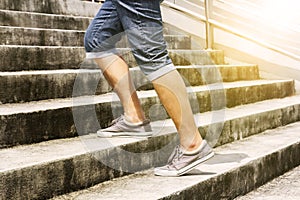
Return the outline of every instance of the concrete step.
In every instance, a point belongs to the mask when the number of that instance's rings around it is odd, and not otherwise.
[[[44,70],[65,69],[78,69],[82,67],[85,67],[83,62],[85,59],[85,51],[83,47],[67,47],[45,46],[29,46],[7,45],[0,45],[1,56],[6,59],[0,59],[0,71]],[[173,61],[175,65],[201,65],[224,64],[224,55],[223,51],[215,50],[169,50],[169,56]],[[137,66],[135,60],[130,52],[130,49],[120,49],[120,53],[127,63],[131,66]],[[87,65],[86,67],[92,67]]]
[[[75,16],[71,15],[51,14],[37,13],[31,12],[19,11],[0,9],[0,26],[17,27],[31,28],[50,29],[57,29],[70,30],[85,31],[90,23],[94,17]],[[179,29],[174,26],[164,22],[164,34],[171,35],[186,35],[187,33]]]
[[[51,14],[67,15],[86,16],[93,17],[97,12],[101,5],[85,1],[75,0],[25,0],[27,1],[17,0],[12,1],[10,0],[0,0],[0,9],[7,10],[21,11],[28,12],[44,13]]]
[[[123,112],[119,101],[115,94],[108,94],[96,96],[86,96],[67,99],[58,99],[16,104],[6,104],[0,105],[0,148],[22,144],[29,144],[42,141],[59,138],[73,137],[77,135],[81,135],[94,132],[101,127],[106,127],[111,120]],[[232,83],[227,83],[213,84],[195,87],[189,87],[188,91],[191,103],[194,113],[203,112],[214,110],[222,110],[226,107],[232,107],[244,104],[248,104],[269,99],[286,97],[294,94],[294,82],[289,80],[273,80],[271,81],[263,80],[257,81],[240,81]],[[169,118],[160,104],[156,93],[152,90],[149,91],[142,91],[138,92],[141,103],[147,117],[154,121]]]
[[[89,189],[55,198],[52,200],[61,200],[68,199],[101,200],[108,199],[112,200],[141,199],[153,200],[162,199],[202,199],[233,199],[239,195],[244,194],[297,166],[300,165],[300,122],[273,130],[267,131],[262,134],[250,137],[244,140],[235,142],[219,147],[215,149],[216,155],[211,159],[198,167],[185,176],[179,177],[160,177],[154,176],[152,170],[145,171],[128,176],[124,178],[120,178],[97,185]]]
[[[86,30],[92,18],[88,17],[74,16],[66,15],[61,15],[47,14],[28,12],[18,11],[4,10],[0,10],[0,26],[12,26],[19,27],[36,28],[53,29],[57,29],[78,30],[82,31]]]
[[[287,199],[285,200],[295,200],[299,199],[300,195],[300,178],[299,180],[300,174],[300,164],[299,166],[274,179],[262,186],[254,190],[244,196],[241,196],[234,199],[237,200],[255,200],[253,199],[260,200],[272,200],[276,199],[281,200]]]
[[[0,72],[0,103],[17,103],[49,99],[62,98],[69,98],[73,96],[86,95],[99,95],[112,91],[100,70],[78,69],[80,70],[55,70],[33,71],[5,72]],[[181,73],[188,86],[194,86],[223,81],[226,82],[230,82],[244,80],[255,80],[259,79],[259,74],[257,65],[218,65],[214,66],[177,66],[178,71]],[[146,90],[153,89],[152,85],[146,78],[139,68],[131,68],[130,70],[135,83],[138,90]],[[74,88],[75,82],[78,87]]]
[[[57,29],[50,29],[30,28],[18,27],[0,26],[0,45],[18,45],[41,46],[83,46],[84,35],[84,31],[69,30]]]
[[[0,26],[0,45],[18,45],[41,46],[84,46],[84,35],[85,31],[68,30],[56,29],[48,29],[32,28],[16,27]],[[165,38],[169,49],[191,49],[191,37],[184,35],[166,35]],[[129,47],[129,46],[125,39],[123,41],[119,42],[118,47],[121,48]]]
[[[0,190],[1,199],[43,199],[88,187],[101,182],[124,175],[164,164],[178,139],[173,123],[169,120],[152,122],[153,129],[157,131],[155,136],[147,139],[135,138],[112,138],[108,139],[98,138],[93,134],[69,139],[54,140],[36,144],[22,146],[0,150],[0,157],[6,162],[0,162],[0,175],[1,179]],[[150,173],[145,175],[150,184],[153,179],[158,181],[157,186],[162,185],[161,181],[168,181],[168,185],[172,184],[173,190],[190,185],[175,182],[179,181],[196,180],[202,183],[205,178],[207,185],[202,185],[203,189],[207,188],[202,195],[217,195],[207,199],[220,199],[218,195],[241,195],[235,193],[236,186],[246,186],[249,190],[253,187],[281,173],[299,162],[299,124],[269,134],[264,134],[225,146],[216,148],[217,156],[209,162],[214,165],[201,165],[199,170],[204,171],[209,170],[202,176],[187,176],[172,179],[155,177]],[[270,100],[224,110],[225,115],[214,119],[215,112],[209,112],[195,115],[196,121],[201,130],[201,134],[213,143],[211,135],[221,134],[217,146],[245,138],[263,131],[292,123],[300,120],[299,114],[300,108],[300,96],[295,96],[282,99]],[[273,157],[251,161],[253,157],[259,158],[259,155],[252,152],[270,153],[270,156],[278,156],[283,159],[279,162]],[[271,153],[279,150],[283,146],[287,147],[288,155],[283,152]],[[151,188],[152,195],[158,195],[162,192],[153,192],[153,186],[147,188]],[[170,194],[174,193],[163,186],[163,191]],[[121,187],[108,187],[118,190],[126,186],[126,183]],[[258,165],[260,166],[244,166],[245,163]],[[293,128],[297,127],[296,131],[285,131]],[[144,190],[136,187],[142,195]],[[198,192],[191,192],[191,194],[198,194]],[[290,146],[297,143],[298,146]],[[220,164],[219,159],[224,160]],[[226,172],[221,176],[220,172]],[[134,179],[131,183],[137,183]],[[225,185],[215,181],[226,183]],[[240,173],[235,172],[238,168]],[[138,177],[135,175],[128,178]]]

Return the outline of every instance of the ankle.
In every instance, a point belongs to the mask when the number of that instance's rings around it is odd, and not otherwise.
[[[197,151],[200,147],[203,141],[203,140],[202,138],[198,138],[195,142],[195,139],[193,142],[186,145],[182,145],[184,149],[188,152],[190,152]]]
[[[145,120],[146,119],[142,119],[138,117],[132,117],[125,114],[124,113],[124,118],[126,123],[129,125],[138,125],[142,124]]]

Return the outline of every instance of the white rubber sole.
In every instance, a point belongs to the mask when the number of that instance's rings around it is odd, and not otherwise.
[[[100,137],[104,138],[119,137],[151,137],[153,134],[153,132],[103,132],[99,131],[98,133],[97,131],[97,136]]]
[[[206,161],[214,156],[214,152],[212,152],[210,153],[204,157],[196,161],[177,171],[162,170],[158,168],[155,168],[154,170],[154,174],[158,176],[164,176],[173,177],[177,177],[185,174],[197,167],[200,164]]]

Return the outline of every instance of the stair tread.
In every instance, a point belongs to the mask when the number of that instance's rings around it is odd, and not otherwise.
[[[77,106],[90,105],[107,102],[111,102],[112,100],[116,100],[116,96],[111,93],[107,93],[107,94],[91,96],[84,96],[71,98],[57,99],[53,99],[20,103],[4,104],[0,105],[0,115],[9,115],[21,113],[27,113],[48,110]],[[293,81],[291,80],[253,80],[251,81],[241,81],[211,84],[210,85],[187,87],[188,91],[193,92],[197,92],[215,90],[225,89],[230,88],[247,87],[251,86],[268,84],[288,82]],[[150,90],[148,91],[137,91],[139,97],[144,98],[156,96],[155,90]]]
[[[0,150],[0,156],[6,162],[0,162],[0,172],[19,169],[25,167],[27,167],[38,164],[42,164],[53,161],[64,159],[66,159],[91,152],[103,150],[118,146],[135,143],[146,140],[141,138],[99,138],[94,134],[93,134],[73,138],[52,140],[35,144],[19,146]],[[281,109],[293,105],[299,105],[300,95],[298,96],[288,97],[281,99],[268,100],[251,104],[239,106],[232,108],[227,108],[223,110],[224,118],[212,119],[214,112],[208,112],[194,115],[198,126],[205,126],[214,123],[226,121],[256,114],[269,111]],[[159,130],[159,135],[174,134],[176,131],[171,119],[165,119],[167,120],[151,122],[154,131]],[[86,147],[88,143],[89,148]]]
[[[210,184],[216,183],[221,184],[225,184],[224,179],[231,173],[236,176],[239,171],[243,176],[244,174],[239,170],[246,166],[251,166],[270,155],[275,153],[279,153],[284,149],[286,149],[293,145],[299,146],[300,142],[300,122],[288,125],[287,125],[288,126],[267,131],[262,134],[255,135],[243,140],[238,141],[215,148],[215,157],[200,165],[185,176],[179,177],[158,177],[153,175],[153,170],[148,170],[124,177],[115,179],[114,180],[99,184],[86,190],[76,192],[55,198],[54,199],[79,199],[160,199],[166,197],[172,199],[171,196],[179,197],[184,190],[193,190],[192,187],[203,185],[210,187]],[[205,195],[203,191],[195,189],[194,191],[200,192],[199,195]],[[257,175],[253,174],[252,177]]]

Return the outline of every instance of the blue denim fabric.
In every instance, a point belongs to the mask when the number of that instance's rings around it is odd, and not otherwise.
[[[147,75],[150,80],[153,80],[175,69],[168,55],[166,43],[163,36],[163,27],[160,8],[160,4],[161,0],[106,0],[86,31],[85,38],[85,47],[87,54],[87,58],[99,58],[111,54],[118,54],[114,44],[120,40],[122,35],[126,34],[133,54],[141,70]]]

